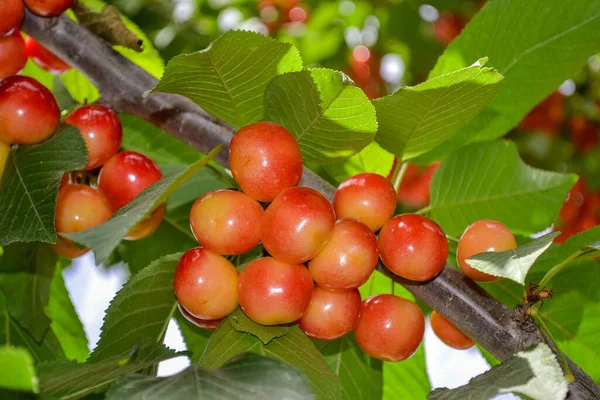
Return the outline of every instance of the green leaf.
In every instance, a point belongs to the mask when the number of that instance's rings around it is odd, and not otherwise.
[[[490,62],[505,78],[503,87],[493,101],[457,135],[449,142],[437,148],[428,156],[428,160],[439,159],[455,149],[472,142],[487,140],[501,136],[517,125],[526,113],[558,87],[561,83],[577,74],[588,59],[600,50],[600,32],[597,28],[600,17],[600,0],[575,0],[566,2],[561,0],[533,0],[524,2],[520,0],[489,1],[440,57],[429,77],[435,77],[465,67],[473,60],[483,56],[489,57]]]
[[[427,394],[431,391],[431,385],[427,373],[424,344],[421,344],[415,354],[408,359],[401,362],[385,362],[383,371],[384,387],[383,400],[389,400],[415,398],[426,398]]]
[[[539,344],[527,350],[518,353],[498,366],[471,380],[469,384],[451,390],[443,388],[434,390],[428,397],[429,400],[448,400],[469,398],[474,399],[488,399],[502,393],[511,393],[520,394],[535,400],[563,400],[568,392],[568,385],[561,368],[550,348],[545,344]]]
[[[458,237],[469,224],[479,219],[490,219],[499,221],[512,230],[520,233],[529,234],[541,231],[553,223],[563,203],[564,198],[577,179],[576,175],[550,172],[533,168],[525,164],[520,158],[515,143],[504,141],[497,141],[470,145],[451,155],[436,171],[431,182],[431,194],[430,217],[439,223],[448,235]]]
[[[209,113],[224,120],[236,128],[263,119],[263,101],[265,88],[269,81],[276,76],[288,72],[302,70],[302,61],[296,48],[289,44],[280,42],[256,33],[244,31],[229,31],[211,43],[207,49],[187,55],[179,55],[170,60],[161,80],[153,91],[179,94],[189,98]]]
[[[41,393],[44,398],[59,398],[65,400],[78,399],[102,389],[115,380],[125,375],[142,370],[164,360],[178,356],[179,354],[161,344],[151,343],[144,343],[125,354],[96,361],[91,361],[81,364],[68,361],[60,361],[42,364],[38,366]]]
[[[82,137],[77,128],[68,125],[60,125],[55,135],[47,141],[35,145],[21,146],[11,150],[0,185],[0,247],[15,242],[31,242],[38,241],[54,243],[57,237],[54,223],[56,200],[61,179],[65,172],[83,168],[87,162],[87,151]]]
[[[381,399],[383,391],[383,362],[370,357],[362,351],[356,342],[352,334],[348,334],[339,339],[331,341],[313,341],[317,349],[324,355],[325,359],[332,370],[339,376],[342,386],[342,399],[349,400],[362,400]]]
[[[304,378],[296,369],[281,361],[252,354],[244,354],[229,361],[216,371],[206,370],[194,365],[189,367],[179,374],[166,378],[157,378],[141,376],[132,376],[121,379],[111,388],[107,395],[107,400],[156,400],[171,399],[176,400],[211,399],[250,400],[277,399],[302,400],[313,398]]]
[[[33,59],[29,58],[26,63],[25,68],[21,71],[20,75],[31,77],[35,79],[46,87],[51,91],[53,90],[54,86],[54,78],[55,76],[51,73],[45,70],[36,64]]]
[[[373,101],[377,114],[379,125],[376,140],[382,147],[404,160],[408,160],[427,152],[451,138],[483,109],[488,104],[492,101],[502,86],[503,76],[491,68],[484,68],[487,59],[481,59],[471,66],[433,78],[414,87],[404,87],[390,95]]]
[[[342,72],[326,69],[311,69],[303,71],[285,74],[273,79],[266,88],[265,97],[265,119],[282,125],[288,129],[298,141],[304,161],[312,163],[328,163],[340,161],[360,151],[374,139],[377,129],[377,121],[374,108],[362,90],[354,85],[353,81]]]
[[[68,72],[62,73],[59,77],[67,91],[74,101],[80,104],[91,104],[97,101],[100,96],[98,89],[89,81],[89,79],[78,70],[74,69],[70,69]]]
[[[600,250],[600,242],[598,239],[600,236],[600,225],[583,232],[581,232],[572,236],[561,245],[554,252],[550,253],[553,257],[553,262],[557,264],[561,263],[568,259],[581,254],[594,253],[593,250]]]
[[[387,176],[391,170],[394,159],[394,155],[383,149],[374,141],[373,141],[358,153],[341,162],[330,164],[325,164],[320,167],[337,183],[340,183],[346,179],[357,174],[367,172],[378,174],[383,176]]]
[[[204,351],[213,332],[212,330],[203,329],[190,322],[182,315],[180,311],[176,311],[174,316],[186,346],[187,351],[190,352],[190,360],[192,364],[198,364]]]
[[[198,171],[206,165],[220,150],[220,145],[203,159],[193,164],[177,173],[163,179],[147,188],[132,201],[115,213],[109,221],[86,231],[63,235],[71,240],[92,249],[95,254],[97,264],[102,264],[110,255],[118,245],[122,238],[137,224],[150,214],[158,206],[166,201],[169,195],[179,188]]]
[[[250,334],[258,338],[265,345],[275,338],[286,335],[290,330],[292,326],[282,325],[269,326],[258,324],[249,319],[240,308],[238,308],[228,316],[227,321],[236,331]]]
[[[482,272],[496,276],[507,278],[523,285],[526,277],[530,269],[538,258],[550,247],[554,238],[558,236],[561,232],[552,232],[538,238],[514,249],[500,252],[488,252],[477,254],[467,259],[470,266]]]
[[[9,346],[0,346],[0,371],[3,371],[0,375],[0,388],[6,389],[37,392],[38,388],[38,381],[34,365],[34,361],[31,355],[26,349]]]

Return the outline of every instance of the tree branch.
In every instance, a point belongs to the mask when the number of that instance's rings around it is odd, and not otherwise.
[[[220,143],[225,147],[215,160],[224,166],[228,165],[228,146],[234,132],[226,123],[210,116],[193,102],[181,96],[156,92],[145,97],[142,95],[155,86],[157,80],[112,49],[108,44],[66,17],[52,18],[42,18],[27,12],[22,29],[45,47],[86,75],[99,90],[104,101],[118,112],[132,114],[150,122],[199,151],[206,153]],[[503,360],[528,347],[543,340],[540,331],[528,332],[521,329],[513,319],[511,311],[452,266],[447,265],[441,274],[433,280],[423,283],[407,281],[393,274],[380,264],[377,269],[401,284],[417,297],[442,314],[497,358]],[[574,363],[568,360],[576,381],[570,387],[569,399],[600,399],[600,387]],[[300,185],[316,188],[331,199],[336,188],[305,168]]]

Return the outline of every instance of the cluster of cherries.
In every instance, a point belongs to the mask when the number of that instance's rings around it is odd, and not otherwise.
[[[366,173],[351,177],[340,185],[331,202],[315,189],[296,186],[301,178],[303,167],[299,146],[289,130],[270,122],[258,122],[242,128],[235,134],[230,146],[230,166],[232,174],[242,191],[225,189],[211,192],[195,201],[190,213],[191,230],[201,246],[184,253],[177,266],[174,279],[174,290],[183,314],[199,326],[212,329],[239,306],[248,317],[259,324],[273,325],[297,322],[308,336],[322,340],[333,340],[353,331],[360,347],[371,356],[390,361],[399,361],[411,356],[422,341],[425,324],[423,312],[415,303],[393,295],[376,295],[362,301],[358,288],[368,280],[380,258],[391,271],[404,278],[416,281],[425,281],[435,278],[444,268],[448,254],[448,244],[444,231],[433,221],[416,213],[393,216],[396,205],[396,192],[384,176]],[[500,251],[517,246],[509,229],[494,221],[478,221],[469,227],[460,240],[458,261],[467,275],[479,280],[489,281],[496,278],[470,268],[465,260],[474,254],[486,251]],[[432,326],[448,344],[458,348],[471,347],[473,342],[438,313],[432,315]],[[268,255],[241,266],[241,274],[225,256],[242,255],[261,244]]]

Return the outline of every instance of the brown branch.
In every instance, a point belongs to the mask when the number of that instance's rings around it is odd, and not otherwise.
[[[234,132],[227,124],[212,117],[188,99],[173,94],[157,93],[144,97],[143,94],[155,86],[157,80],[112,49],[108,44],[66,17],[46,19],[36,16],[28,12],[21,28],[44,46],[87,76],[99,90],[104,101],[117,111],[134,115],[149,121],[194,148],[205,153],[220,143],[226,147],[215,160],[225,166],[229,163],[227,147]],[[428,282],[420,283],[404,280],[391,273],[380,263],[378,269],[405,287],[418,298],[445,316],[497,358],[503,360],[528,347],[543,340],[540,331],[527,332],[521,329],[512,317],[512,312],[452,266],[447,265],[439,276]],[[600,399],[600,387],[574,363],[569,361],[575,380],[570,386],[569,399]],[[300,185],[316,188],[331,199],[335,188],[306,168]]]

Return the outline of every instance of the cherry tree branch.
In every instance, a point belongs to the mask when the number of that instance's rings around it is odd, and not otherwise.
[[[103,102],[110,105],[115,111],[134,115],[150,122],[194,148],[205,153],[221,143],[224,147],[215,160],[224,166],[228,166],[228,145],[234,132],[227,124],[209,115],[189,99],[174,94],[154,93],[147,96],[142,95],[156,85],[156,79],[112,49],[108,44],[66,17],[52,18],[42,18],[28,12],[21,29],[51,51],[87,76],[100,91]],[[380,264],[377,269],[401,284],[418,298],[445,316],[498,359],[503,360],[528,347],[543,340],[542,334],[536,328],[531,332],[521,329],[512,312],[452,266],[447,265],[439,276],[428,282],[422,283],[407,281],[393,274]],[[600,399],[600,387],[574,363],[569,360],[569,364],[576,381],[570,385],[569,399]],[[301,185],[315,188],[331,199],[335,188],[305,167]]]

